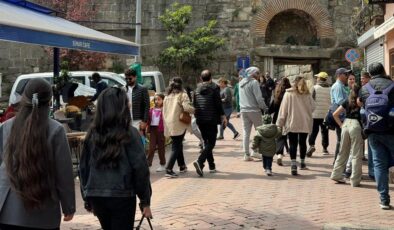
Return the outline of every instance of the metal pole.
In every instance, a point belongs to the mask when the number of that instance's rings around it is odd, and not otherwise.
[[[141,4],[141,0],[136,0],[136,28],[135,39],[135,43],[140,46],[139,48],[139,52],[137,56],[135,58],[135,62],[140,63],[142,63],[141,52],[141,15],[141,11],[142,9]]]
[[[54,75],[53,81],[56,82],[59,77],[60,67],[60,49],[56,47],[54,47],[53,50],[53,77]],[[59,108],[60,108],[60,95],[57,89],[55,89],[54,92],[54,96],[55,104],[54,108],[55,110]]]

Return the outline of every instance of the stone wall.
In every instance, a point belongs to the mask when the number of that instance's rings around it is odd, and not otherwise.
[[[212,18],[218,21],[217,31],[226,41],[226,47],[217,53],[219,59],[210,66],[215,74],[230,76],[235,74],[235,63],[237,55],[251,55],[252,63],[264,69],[263,56],[254,55],[255,50],[261,40],[255,40],[255,31],[252,27],[255,19],[264,9],[267,4],[276,5],[292,4],[296,2],[303,4],[310,3],[319,10],[311,11],[316,20],[320,8],[327,20],[321,20],[319,32],[323,37],[321,45],[330,56],[320,61],[320,68],[332,74],[338,66],[349,66],[344,59],[344,54],[348,48],[356,46],[356,35],[351,29],[351,17],[355,8],[360,5],[360,0],[233,0],[177,0],[182,4],[189,4],[193,6],[193,16],[190,29],[196,28],[204,24]],[[160,51],[165,47],[166,34],[157,18],[176,0],[142,0],[142,55],[143,65],[151,66],[155,65],[155,59]],[[10,82],[19,73],[32,72],[30,65],[38,65],[41,71],[51,70],[50,64],[52,60],[38,47],[23,45],[10,45],[0,41],[0,71]],[[135,1],[123,0],[92,0],[92,5],[97,11],[96,20],[120,23],[135,22]],[[133,25],[101,23],[94,23],[85,25],[134,42],[135,30]],[[126,60],[131,58],[122,56],[117,59],[126,66]],[[330,27],[333,31],[332,37],[326,41],[324,36],[330,36]],[[275,49],[274,53],[282,52],[281,49]]]

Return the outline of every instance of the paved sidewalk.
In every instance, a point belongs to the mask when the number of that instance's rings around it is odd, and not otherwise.
[[[378,206],[379,201],[374,181],[363,180],[360,188],[352,188],[349,183],[345,185],[334,184],[329,178],[332,168],[333,154],[336,140],[334,132],[330,132],[330,156],[323,156],[319,147],[320,139],[317,140],[317,149],[312,158],[307,158],[306,162],[309,170],[299,171],[299,176],[290,176],[290,162],[288,154],[284,159],[284,167],[277,166],[274,159],[273,171],[275,176],[268,177],[264,174],[261,161],[245,162],[242,159],[241,139],[233,141],[231,131],[225,130],[225,140],[218,141],[214,153],[218,173],[211,174],[205,169],[203,178],[198,177],[192,165],[193,161],[197,158],[198,142],[196,138],[190,135],[186,135],[185,148],[185,156],[190,171],[175,179],[168,179],[164,177],[164,173],[155,173],[159,157],[155,156],[151,177],[153,189],[152,208],[154,218],[152,222],[155,229],[328,229],[394,229],[394,211],[382,211]],[[72,222],[63,224],[61,229],[101,229],[97,219],[91,214],[85,212],[80,197],[78,183],[76,183],[78,201],[78,211]],[[240,119],[231,119],[237,130],[241,131]],[[363,167],[364,178],[367,174],[366,161]],[[139,219],[141,213],[137,212],[136,218]],[[394,196],[394,191],[391,187],[390,193]]]

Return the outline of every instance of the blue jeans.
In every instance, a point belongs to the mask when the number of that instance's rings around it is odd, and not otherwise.
[[[374,172],[373,156],[370,144],[370,141],[367,140],[368,152],[368,173],[369,177],[373,177],[373,178],[375,177]]]
[[[232,113],[232,111],[233,111],[231,107],[229,108],[224,108],[224,112],[228,123],[227,122],[227,127],[232,131],[234,135],[237,133],[238,133],[232,123],[230,123],[230,117]],[[225,127],[224,129],[223,125],[220,125],[220,135],[218,136],[223,137]]]
[[[389,180],[388,182],[389,174],[389,167],[392,166],[392,160],[394,157],[394,135],[387,135],[370,134],[368,138],[372,152],[373,158],[374,170],[375,178],[377,185],[377,189],[380,195],[381,202],[386,202],[390,203],[389,188]]]
[[[272,170],[272,167],[273,157],[269,157],[263,156],[263,161],[262,159],[263,164],[263,168],[267,170]]]

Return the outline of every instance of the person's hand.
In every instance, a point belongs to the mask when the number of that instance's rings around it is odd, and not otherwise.
[[[226,117],[224,116],[223,115],[222,124],[224,127],[227,127],[228,122]]]
[[[71,221],[73,218],[74,214],[65,214],[63,220],[64,221]]]
[[[147,218],[151,219],[153,218],[151,210],[149,206],[147,206],[143,208],[142,215]]]
[[[140,128],[141,130],[145,130],[147,125],[147,123],[146,122],[142,122],[141,120],[140,124]]]
[[[89,212],[93,212],[91,211],[93,210],[89,202],[85,201],[84,206],[85,210]]]

